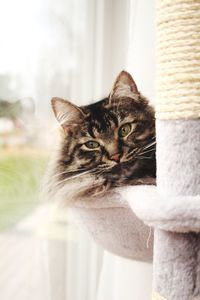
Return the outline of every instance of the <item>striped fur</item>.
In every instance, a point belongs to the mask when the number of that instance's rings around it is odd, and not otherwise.
[[[155,184],[156,171],[155,152],[155,126],[154,111],[147,101],[138,91],[135,83],[128,72],[122,71],[118,77],[110,94],[107,98],[93,104],[81,107],[78,107],[67,101],[57,98],[52,99],[52,104],[54,112],[63,129],[62,141],[49,176],[49,185],[52,193],[62,195],[66,198],[66,195],[72,199],[94,196],[115,187],[133,184]],[[119,135],[120,129],[125,124],[130,124],[131,130],[127,136],[123,137]],[[88,141],[94,141],[98,143],[99,147],[95,149],[90,149],[86,146]],[[116,161],[116,157],[119,157],[120,161]],[[75,189],[71,190],[72,185]],[[69,190],[71,191],[70,197]]]

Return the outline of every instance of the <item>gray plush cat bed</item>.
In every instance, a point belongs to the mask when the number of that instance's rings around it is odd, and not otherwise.
[[[126,198],[137,217],[143,220],[146,225],[169,231],[178,232],[200,232],[200,195],[194,196],[183,196],[179,197],[173,196],[169,197],[159,194],[156,187],[142,186],[134,187],[132,193],[131,192],[132,187],[129,188],[127,193],[124,195]]]
[[[149,227],[145,225],[135,214],[130,207],[124,196],[128,193],[129,188],[124,188],[115,191],[115,193],[109,193],[103,198],[99,198],[91,201],[78,201],[73,205],[72,210],[76,216],[75,221],[92,236],[93,239],[105,249],[117,255],[127,258],[147,262],[152,262],[153,244],[153,233]],[[134,196],[134,186],[132,191]]]

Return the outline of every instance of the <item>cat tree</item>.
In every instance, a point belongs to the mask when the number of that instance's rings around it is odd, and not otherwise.
[[[107,249],[119,255],[134,259],[151,261],[152,237],[147,226],[143,226],[139,218],[151,227],[155,228],[154,236],[153,285],[152,300],[200,300],[200,151],[200,0],[157,0],[157,79],[156,83],[157,97],[156,111],[157,147],[157,187],[146,186],[130,187],[117,191],[106,199],[96,200],[92,203],[77,203],[74,209],[87,229],[94,237],[100,243]],[[128,200],[130,206],[126,205]]]

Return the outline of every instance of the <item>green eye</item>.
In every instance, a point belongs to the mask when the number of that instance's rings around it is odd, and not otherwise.
[[[126,137],[131,131],[132,126],[130,125],[132,124],[128,123],[124,125],[119,129],[119,136],[122,137]]]
[[[100,145],[98,142],[94,141],[89,141],[85,143],[86,147],[90,149],[95,149],[99,147]]]

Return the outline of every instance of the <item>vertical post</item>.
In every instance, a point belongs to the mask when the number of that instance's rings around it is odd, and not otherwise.
[[[157,179],[158,189],[161,195],[173,196],[194,195],[200,194],[200,115],[200,4],[200,0],[157,0],[157,14],[157,78],[156,85],[157,101],[156,106],[157,152]],[[156,230],[155,233],[153,295],[153,300],[192,300],[200,297],[199,267],[200,239],[199,234],[195,233],[179,233],[167,232],[160,230]]]

